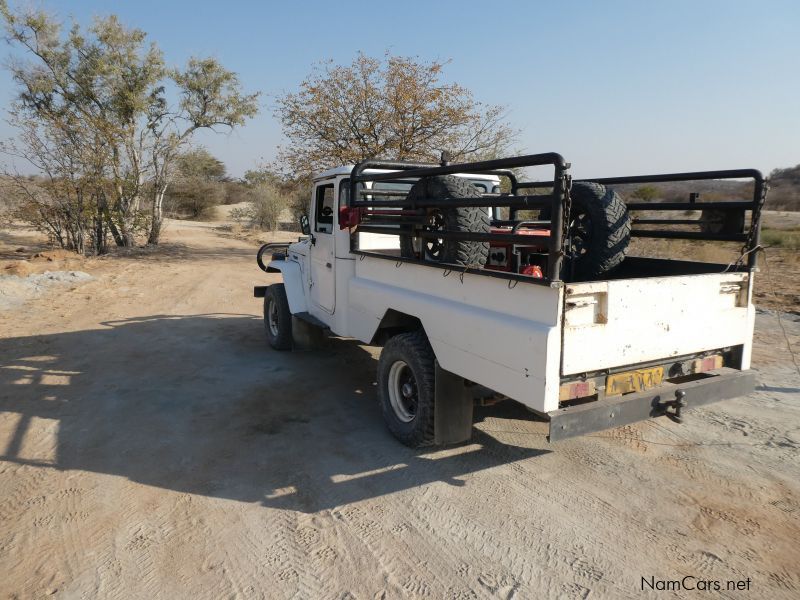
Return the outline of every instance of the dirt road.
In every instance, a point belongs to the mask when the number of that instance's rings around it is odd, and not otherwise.
[[[548,446],[543,425],[512,404],[481,410],[473,444],[441,451],[415,452],[398,444],[384,429],[374,394],[375,348],[335,339],[325,351],[281,354],[267,349],[252,284],[269,280],[254,265],[254,246],[227,236],[212,224],[171,223],[164,249],[123,258],[87,261],[79,267],[95,279],[51,291],[0,315],[0,589],[2,597],[273,598],[577,598],[666,597],[641,582],[720,580],[723,592],[680,591],[678,597],[800,598],[800,381],[789,363],[774,313],[759,314],[755,362],[761,385],[754,395],[690,412],[686,423],[651,422]],[[786,314],[783,325],[796,345],[800,335],[800,318]],[[5,249],[32,243],[21,234],[8,234]],[[724,591],[729,580],[748,586],[749,591]]]

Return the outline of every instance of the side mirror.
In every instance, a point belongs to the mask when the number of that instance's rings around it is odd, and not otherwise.
[[[308,217],[306,214],[302,214],[299,219],[300,227],[301,231],[303,235],[310,235],[310,226]]]

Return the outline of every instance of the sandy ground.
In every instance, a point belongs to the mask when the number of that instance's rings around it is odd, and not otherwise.
[[[800,598],[800,380],[790,363],[775,313],[758,314],[754,363],[761,381],[755,394],[690,412],[683,426],[662,419],[548,446],[545,425],[512,403],[480,410],[473,443],[451,449],[417,452],[398,444],[384,428],[373,389],[377,349],[336,339],[323,351],[281,354],[267,349],[252,285],[272,281],[254,265],[255,246],[210,223],[171,223],[162,249],[62,266],[63,257],[31,259],[26,270],[86,270],[94,280],[57,288],[0,315],[0,597],[275,598],[585,598],[670,597],[668,592],[642,591],[642,578],[722,581],[723,592],[681,592],[678,597]],[[14,260],[17,246],[32,248],[38,239],[20,229],[2,233],[2,258]],[[783,325],[796,347],[800,339],[800,317],[784,313]],[[727,581],[748,581],[749,591],[724,592]]]

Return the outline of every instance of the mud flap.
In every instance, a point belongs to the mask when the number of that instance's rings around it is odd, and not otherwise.
[[[293,350],[314,350],[324,348],[327,344],[326,330],[319,326],[311,323],[307,320],[294,315],[292,317],[292,328]]]
[[[437,360],[435,366],[434,438],[435,444],[439,445],[460,443],[469,440],[472,434],[473,412],[473,400],[467,389],[463,378],[441,368]]]

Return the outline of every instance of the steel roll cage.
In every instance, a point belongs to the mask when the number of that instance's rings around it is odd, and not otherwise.
[[[350,173],[348,206],[359,209],[374,208],[392,208],[400,210],[371,213],[362,210],[360,223],[351,232],[350,241],[352,254],[392,260],[398,263],[417,263],[452,271],[474,273],[511,280],[548,285],[563,280],[570,267],[565,250],[569,241],[564,239],[563,221],[569,217],[570,164],[558,153],[551,152],[492,160],[451,164],[445,161],[439,164],[373,159],[364,160],[355,165]],[[358,232],[387,234],[400,236],[413,234],[426,239],[445,239],[530,245],[531,237],[517,234],[517,225],[532,223],[550,227],[547,257],[547,277],[541,279],[519,274],[429,261],[362,250],[358,246]],[[638,237],[735,242],[747,242],[748,270],[756,267],[756,252],[760,239],[760,212],[766,197],[767,185],[760,171],[753,169],[737,169],[574,180],[604,185],[696,181],[719,179],[752,179],[754,183],[753,200],[724,202],[627,202],[628,210],[658,210],[671,211],[712,209],[722,211],[752,211],[750,233],[714,233],[632,228],[631,236]],[[363,199],[368,196],[385,198],[404,195],[402,191],[368,189],[361,183],[392,182],[411,183],[419,178],[455,174],[480,174],[507,177],[512,185],[510,194],[486,193],[477,198],[419,199]],[[446,207],[508,207],[511,219],[493,221],[495,225],[513,226],[512,233],[489,233],[419,230],[421,209]],[[552,181],[519,182],[512,169],[552,165],[554,172]],[[634,219],[632,224],[653,225],[684,225],[699,222],[685,219]],[[516,219],[519,210],[550,208],[550,220]],[[525,194],[521,190],[552,190],[546,194]],[[371,169],[393,171],[386,173],[365,173]]]

